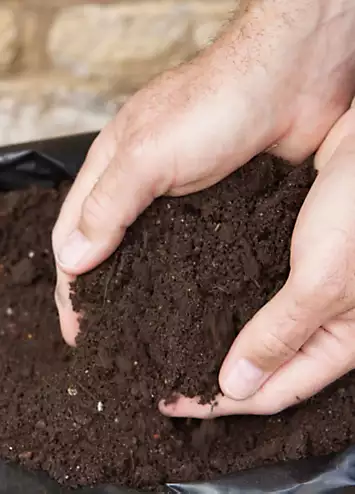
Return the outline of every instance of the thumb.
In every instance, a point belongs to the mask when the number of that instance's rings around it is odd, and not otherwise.
[[[158,196],[164,193],[168,186],[167,181],[163,179],[163,173],[160,174],[158,166],[149,166],[147,158],[140,155],[139,148],[129,152],[121,151],[113,157],[106,168],[83,200],[78,222],[74,229],[68,234],[57,256],[57,262],[64,271],[71,274],[77,274],[89,270],[107,258],[117,247],[121,241],[127,227],[131,225],[142,211]],[[87,161],[86,166],[87,173],[90,173],[90,169],[95,167],[95,162]]]
[[[258,390],[275,371],[294,357],[303,345],[322,323],[324,312],[315,309],[306,297],[298,298],[292,285],[289,280],[279,293],[266,305],[259,311],[243,329],[234,342],[221,368],[219,379],[221,389],[227,397],[237,400],[243,400],[255,394]]]

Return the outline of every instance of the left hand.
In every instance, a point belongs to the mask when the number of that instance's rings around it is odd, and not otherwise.
[[[237,414],[273,414],[310,397],[355,367],[355,107],[340,119],[328,136],[316,156],[316,164],[319,174],[301,210],[294,232],[291,250],[291,268],[288,280],[279,293],[253,317],[237,337],[222,366],[219,379],[223,394],[217,400],[219,404],[212,409],[210,405],[200,405],[198,398],[192,399],[181,397],[176,403],[168,405],[160,403],[160,410],[166,415],[180,417],[212,418],[217,416]]]
[[[355,91],[355,48],[353,41],[355,22],[355,6],[351,0],[297,0],[249,0],[219,39],[191,61],[162,74],[133,96],[122,109],[114,120],[106,126],[95,141],[66,199],[53,232],[53,249],[56,257],[57,277],[56,300],[63,336],[68,343],[73,345],[79,328],[78,319],[70,304],[70,283],[76,276],[94,268],[111,255],[120,244],[126,229],[155,198],[162,195],[183,195],[201,190],[219,181],[249,161],[253,156],[272,147],[275,154],[295,163],[301,162],[318,148],[336,121],[348,110]],[[329,45],[329,39],[337,41]]]

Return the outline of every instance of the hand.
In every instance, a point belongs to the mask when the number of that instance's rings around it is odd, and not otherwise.
[[[355,367],[355,125],[355,108],[348,111],[333,129],[317,155],[316,162],[319,174],[301,210],[294,232],[291,250],[291,269],[289,279],[281,290],[243,329],[236,339],[222,367],[220,374],[220,387],[224,394],[217,399],[218,405],[213,408],[200,405],[197,399],[180,398],[177,402],[171,405],[160,404],[161,411],[167,415],[204,418],[233,414],[271,414],[276,413],[311,396]]]
[[[243,15],[236,19],[217,42],[191,62],[164,74],[134,96],[111,123],[102,132],[93,145],[64,205],[53,233],[53,246],[56,258],[58,279],[56,297],[64,339],[70,344],[74,344],[78,328],[77,316],[73,313],[69,299],[69,283],[73,277],[94,267],[110,255],[118,246],[126,229],[157,196],[165,194],[180,195],[203,189],[225,177],[260,152],[272,146],[275,153],[295,162],[300,161],[317,149],[334,123],[348,109],[354,90],[355,82],[352,76],[355,64],[353,33],[355,26],[355,8],[351,0],[300,0],[294,3],[287,0],[250,0]]]

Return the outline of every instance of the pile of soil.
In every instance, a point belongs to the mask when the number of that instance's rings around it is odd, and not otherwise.
[[[67,189],[56,190],[34,190],[0,195],[0,456],[47,472],[60,482],[72,485],[113,483],[149,489],[166,482],[205,479],[271,462],[339,451],[352,442],[355,431],[354,407],[355,395],[355,376],[349,375],[308,402],[274,417],[233,417],[202,422],[195,420],[170,420],[157,412],[157,402],[177,391],[190,395],[201,394],[206,402],[211,400],[218,389],[218,369],[233,339],[246,322],[282,286],[288,275],[290,238],[298,212],[315,176],[310,162],[296,170],[269,156],[260,156],[221,183],[204,192],[184,198],[158,199],[129,230],[120,249],[98,269],[78,279],[73,296],[74,308],[85,312],[77,349],[69,349],[62,342],[52,295],[55,279],[50,243],[50,232]]]

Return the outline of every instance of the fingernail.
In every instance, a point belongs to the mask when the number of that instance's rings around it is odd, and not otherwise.
[[[243,400],[253,395],[261,386],[265,378],[264,372],[246,359],[241,359],[236,362],[224,381],[224,391],[226,395],[235,400]]]
[[[78,230],[74,230],[68,237],[64,245],[58,254],[58,263],[64,267],[75,268],[78,264],[84,257],[90,249],[92,245],[90,241]]]

